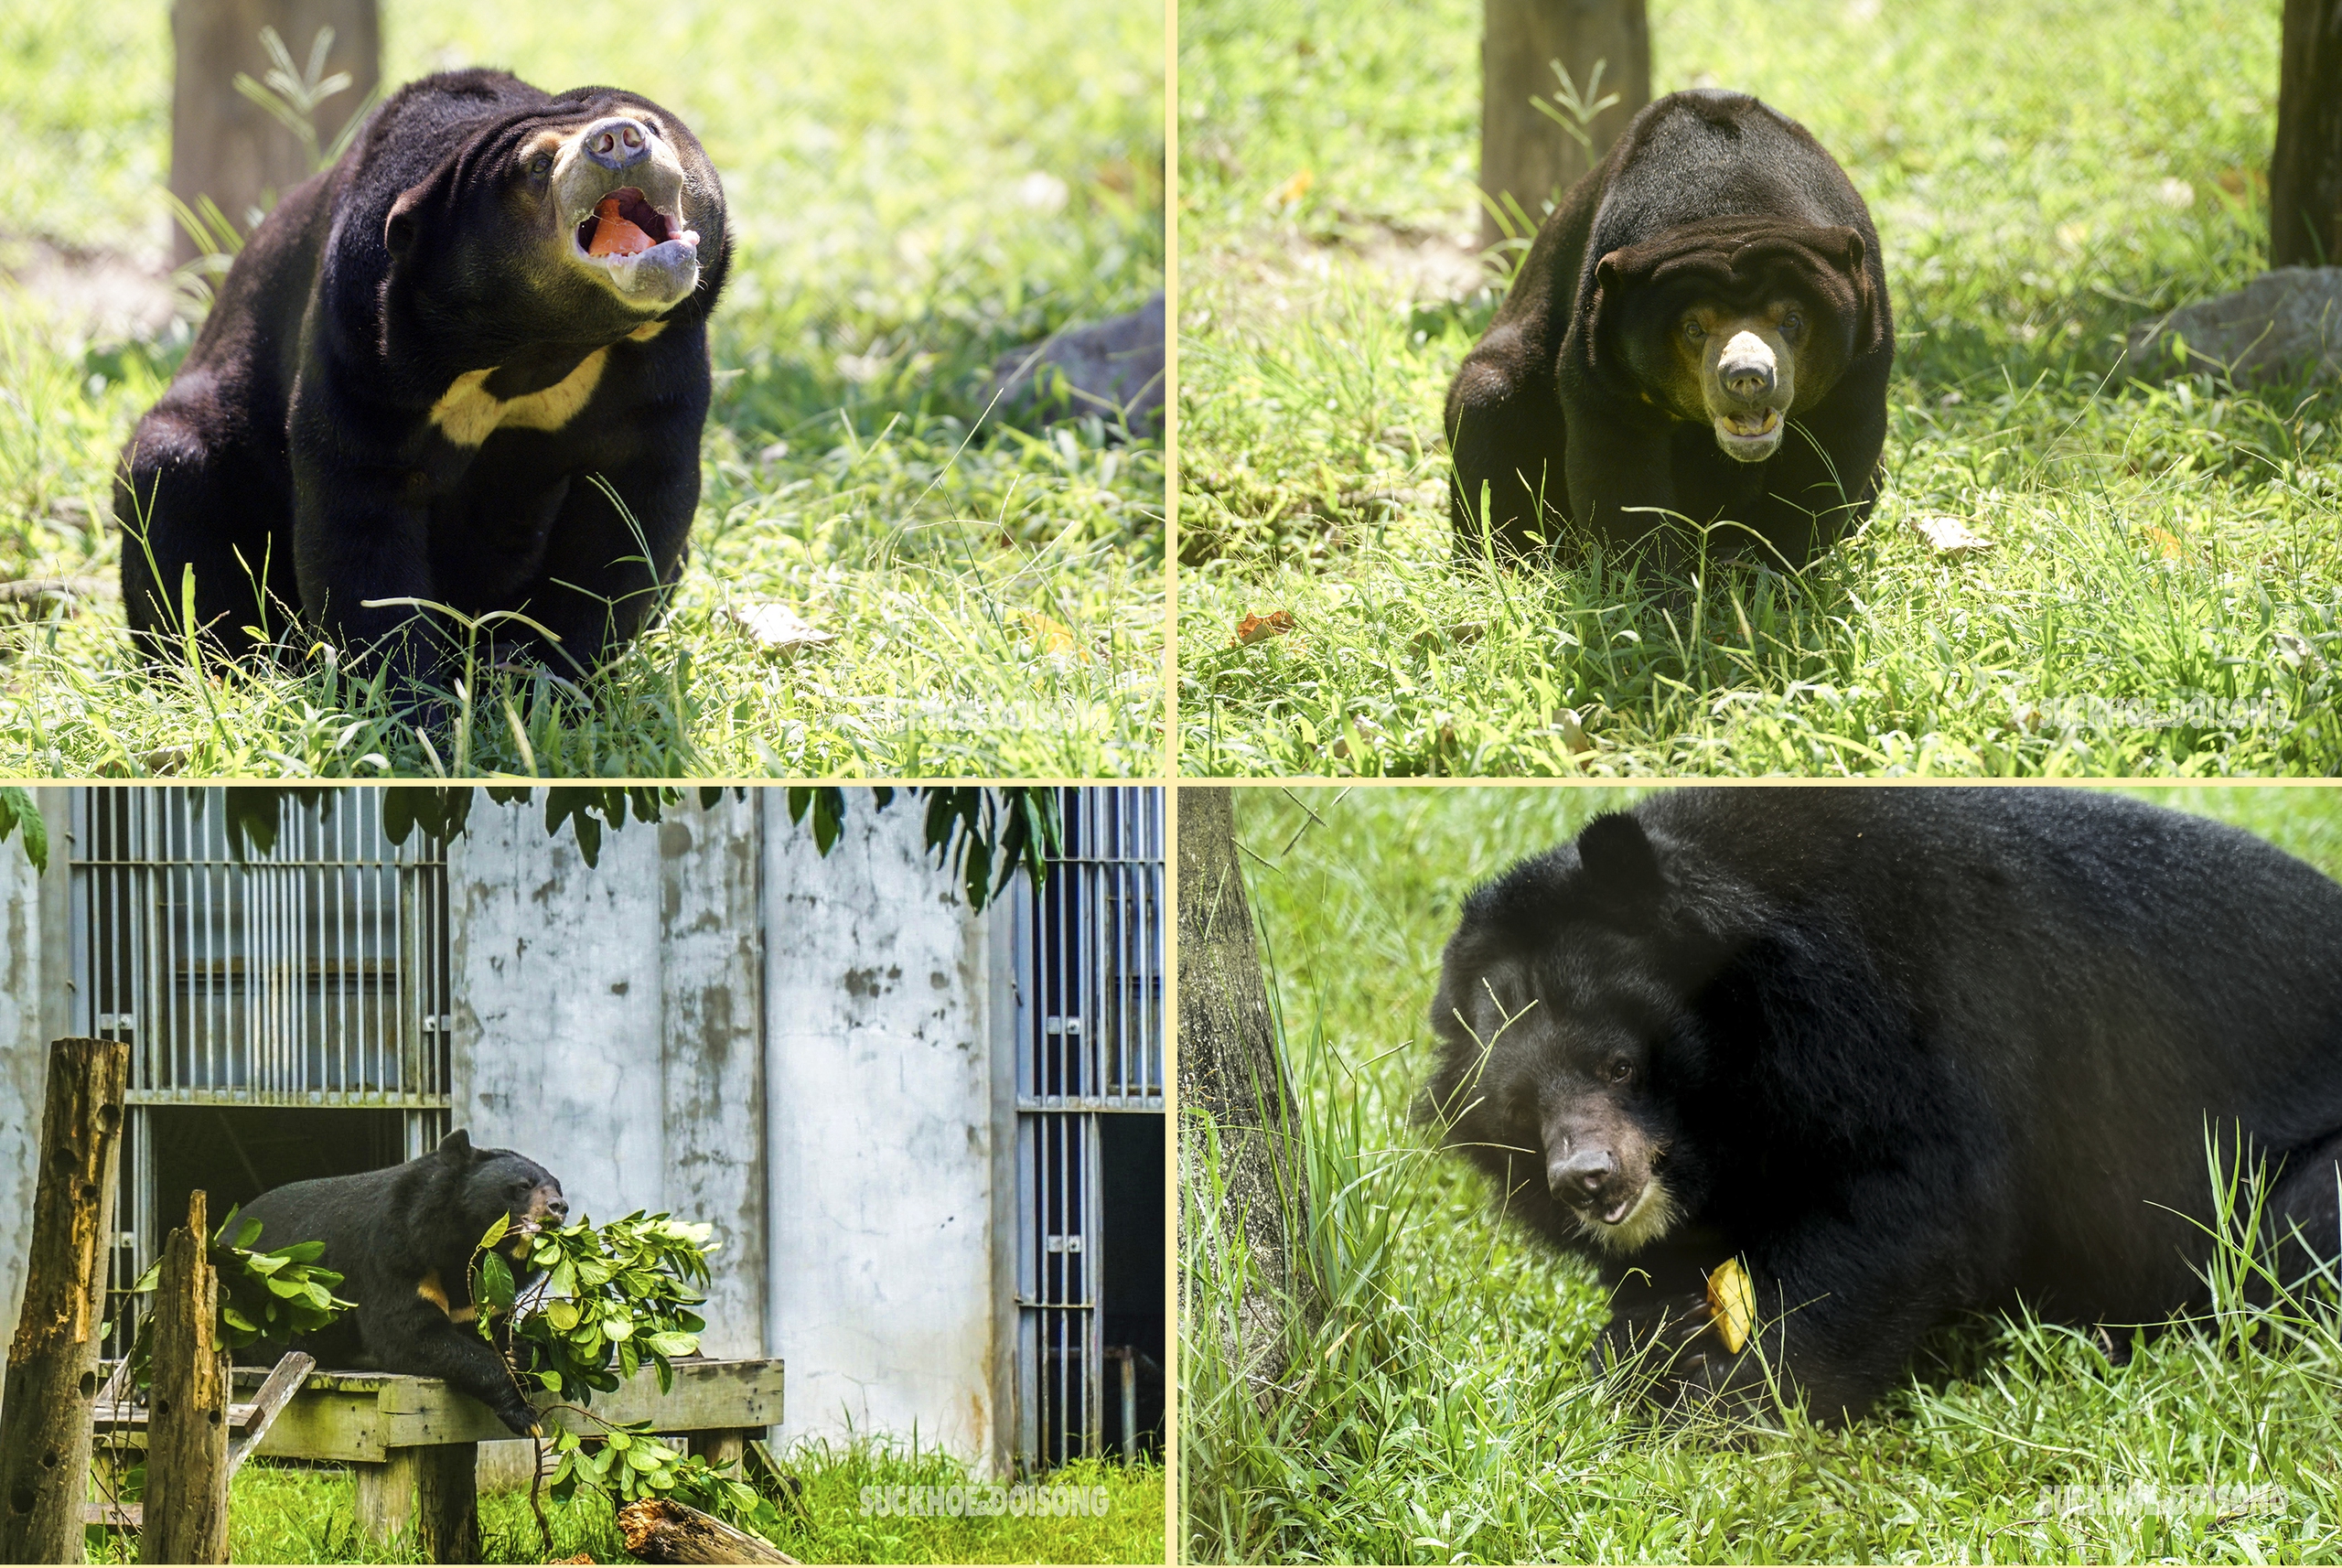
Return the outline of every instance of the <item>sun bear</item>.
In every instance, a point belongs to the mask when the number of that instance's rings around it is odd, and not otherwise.
[[[446,682],[446,662],[462,633],[431,605],[492,620],[482,657],[542,662],[572,678],[587,674],[639,630],[680,571],[700,487],[699,441],[712,391],[705,329],[730,254],[721,183],[699,145],[675,115],[636,95],[598,86],[552,96],[499,70],[462,70],[417,80],[385,102],[342,160],[286,194],[239,253],[182,368],[129,441],[114,487],[128,621],[150,661],[179,650],[190,631],[231,657],[301,648],[289,618],[338,647],[349,669],[387,660],[400,694]]]
[[[1446,950],[1433,1019],[1444,1050],[1417,1112],[1493,1179],[1503,1211],[1555,1247],[1592,1261],[1613,1296],[1598,1362],[1654,1344],[1661,1403],[1753,1398],[1768,1363],[1824,1422],[1860,1414],[1899,1377],[1921,1336],[1968,1313],[2029,1305],[2048,1319],[2079,1325],[2152,1326],[2200,1303],[2214,1208],[2207,1144],[2272,1172],[2268,1239],[2294,1276],[2342,1251],[2342,886],[2243,831],[2115,796],[2061,789],[1770,788],[1666,791],[1588,824],[1574,843],[1523,862],[1471,895]],[[1730,1259],[1746,1268],[1761,1327],[1745,1347],[1711,1319],[1707,1284]]]
[[[1640,546],[1667,565],[1693,547],[1680,521],[1735,524],[1712,532],[1710,550],[1799,568],[1870,513],[1884,437],[1894,329],[1877,236],[1864,203],[1837,163],[1803,127],[1745,94],[1706,89],[1672,94],[1649,104],[1542,226],[1502,306],[1454,379],[1445,413],[1453,462],[1451,513],[1459,559],[1519,558],[1550,547],[1573,560],[1591,542],[1611,557]]]
[[[296,1344],[257,1343],[243,1353],[256,1364],[271,1364],[289,1348],[306,1350],[328,1371],[362,1366],[390,1372],[438,1378],[485,1403],[517,1434],[530,1434],[538,1419],[495,1348],[479,1335],[470,1288],[470,1264],[479,1240],[500,1215],[510,1219],[509,1240],[499,1248],[510,1261],[516,1283],[524,1285],[540,1272],[525,1262],[531,1235],[565,1223],[569,1209],[559,1181],[544,1167],[510,1150],[475,1148],[461,1129],[449,1134],[434,1152],[397,1166],[359,1175],[296,1182],[265,1192],[242,1209],[240,1217],[262,1222],[255,1247],[271,1249],[310,1240],[326,1243],[320,1264],[346,1276],[336,1294],[357,1304],[356,1309]]]

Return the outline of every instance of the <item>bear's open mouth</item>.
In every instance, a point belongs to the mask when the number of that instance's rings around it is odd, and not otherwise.
[[[1725,433],[1739,439],[1756,439],[1773,435],[1779,427],[1781,418],[1780,410],[1768,407],[1753,413],[1727,414],[1718,416],[1717,424]]]
[[[679,237],[695,245],[698,237],[689,230],[681,230],[650,203],[639,188],[628,187],[608,193],[577,226],[574,236],[580,251],[593,258],[621,258],[635,255]]]

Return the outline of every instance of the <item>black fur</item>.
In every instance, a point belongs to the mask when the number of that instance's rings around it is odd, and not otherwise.
[[[1445,1048],[1418,1111],[1497,1181],[1508,1213],[1558,1247],[1595,1260],[1615,1295],[1606,1349],[1657,1339],[1676,1350],[1676,1387],[1745,1393],[1760,1373],[1756,1356],[1726,1354],[1703,1305],[1707,1275],[1728,1257],[1744,1260],[1770,1328],[1756,1341],[1824,1419],[1862,1412],[1900,1374],[1921,1335],[1966,1313],[2029,1304],[2053,1321],[2151,1325],[2200,1303],[2212,1202],[2206,1133],[2272,1165],[2272,1236],[2296,1223],[2316,1258],[2342,1253],[2336,1180],[2342,1146],[2342,886],[2244,832],[2119,797],[2062,789],[1772,789],[1661,792],[1477,890],[1448,946],[1434,1020]],[[1585,1213],[1628,1205],[1651,1175],[1674,1202],[1675,1224],[1632,1251],[1604,1245]]]
[[[1456,374],[1445,418],[1454,460],[1450,509],[1460,557],[1520,556],[1558,543],[1573,553],[1590,540],[1612,553],[1639,544],[1672,559],[1687,547],[1679,527],[1641,508],[1665,509],[1704,525],[1724,517],[1755,531],[1761,545],[1734,529],[1717,532],[1714,549],[1800,566],[1869,514],[1885,430],[1885,389],[1893,355],[1892,320],[1877,236],[1864,203],[1836,162],[1802,127],[1749,96],[1711,90],[1673,93],[1649,105],[1542,225],[1501,309]],[[1798,393],[1780,447],[1765,462],[1741,462],[1719,451],[1712,426],[1671,403],[1655,372],[1683,306],[1691,297],[1754,297],[1770,288],[1800,294],[1812,314],[1810,341],[1797,346]]]
[[[558,1180],[543,1166],[510,1150],[475,1148],[459,1129],[429,1154],[398,1166],[360,1175],[296,1182],[266,1192],[241,1210],[263,1227],[253,1245],[263,1251],[310,1240],[326,1243],[321,1263],[347,1276],[337,1293],[358,1307],[299,1344],[248,1347],[248,1359],[266,1365],[288,1348],[306,1349],[326,1370],[368,1366],[383,1371],[439,1378],[489,1406],[516,1434],[533,1431],[537,1418],[494,1349],[461,1315],[472,1308],[469,1266],[479,1240],[500,1214],[510,1219],[514,1240],[504,1248],[517,1283],[524,1284],[539,1272],[513,1254],[538,1227],[565,1223],[567,1206]]]
[[[699,145],[674,116],[634,95],[598,86],[551,96],[501,71],[467,70],[421,79],[389,99],[338,164],[288,192],[248,241],[174,383],[133,435],[116,483],[128,620],[152,659],[181,647],[183,575],[193,572],[195,624],[213,648],[242,657],[274,643],[300,650],[285,622],[295,611],[358,664],[387,655],[403,688],[443,682],[453,629],[391,599],[432,600],[472,616],[517,609],[556,634],[556,643],[509,620],[494,629],[494,657],[542,660],[572,675],[588,672],[637,633],[681,568],[700,486],[699,440],[711,393],[704,322],[724,282],[729,250],[721,186]],[[656,127],[656,164],[681,167],[674,226],[697,231],[695,286],[670,306],[622,295],[564,257],[559,201],[585,188],[530,169],[526,155],[546,133],[577,132],[623,113]],[[494,370],[479,390],[505,403],[561,384],[603,354],[592,394],[555,428],[509,423],[476,446],[460,445],[432,414],[463,374]],[[559,166],[616,183],[649,179],[650,165],[607,174],[580,156]],[[605,478],[635,519],[631,528],[591,478]],[[644,277],[687,277],[682,260]]]

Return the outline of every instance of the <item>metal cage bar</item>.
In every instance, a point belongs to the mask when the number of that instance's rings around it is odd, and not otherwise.
[[[419,829],[396,846],[382,825],[379,790],[340,789],[285,807],[274,846],[231,849],[220,789],[91,787],[75,791],[68,843],[72,1027],[79,1034],[128,1040],[132,1054],[121,1209],[125,1224],[113,1240],[109,1313],[120,1339],[129,1315],[120,1295],[153,1261],[159,1241],[152,1107],[177,1105],[400,1109],[409,1158],[435,1144],[452,1119],[446,846]]]
[[[1041,888],[1021,881],[1007,908],[1015,979],[1019,1242],[1016,1269],[1019,1461],[1031,1469],[1101,1451],[1107,1349],[1101,1342],[1103,1212],[1100,1181],[1101,1115],[1164,1113],[1163,793],[1154,787],[1073,788],[1061,792],[1064,836]]]

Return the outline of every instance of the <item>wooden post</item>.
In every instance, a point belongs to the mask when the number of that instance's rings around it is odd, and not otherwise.
[[[1535,231],[1549,199],[1556,199],[1595,164],[1650,97],[1650,46],[1644,0],[1485,0],[1480,188],[1502,206],[1517,201]],[[1556,121],[1534,106],[1537,100],[1560,109],[1554,96],[1562,84],[1552,65],[1557,59],[1589,102],[1616,91],[1621,100],[1583,126],[1593,143],[1590,156]],[[1495,218],[1483,208],[1480,229],[1484,248],[1505,237]],[[1596,62],[1603,66],[1598,91],[1589,92]]]
[[[83,1509],[92,1448],[91,1407],[98,1387],[99,1326],[102,1319],[128,1060],[127,1043],[68,1037],[51,1045],[24,1300],[0,1397],[0,1563],[78,1563],[84,1561]]]
[[[191,1193],[187,1228],[172,1230],[166,1244],[156,1303],[147,1459],[139,1560],[148,1563],[224,1563],[228,1562],[228,1405],[231,1378],[228,1352],[217,1344],[217,1279],[208,1257],[209,1235],[205,1192]]]
[[[477,1499],[478,1444],[469,1442],[387,1449],[382,1464],[356,1464],[358,1528],[364,1538],[381,1542],[404,1533],[426,1561],[446,1563],[477,1563],[480,1545]]]
[[[719,1429],[696,1432],[687,1434],[685,1440],[688,1453],[704,1459],[712,1466],[718,1469],[728,1469],[739,1464],[745,1454],[747,1434],[742,1431]]]

